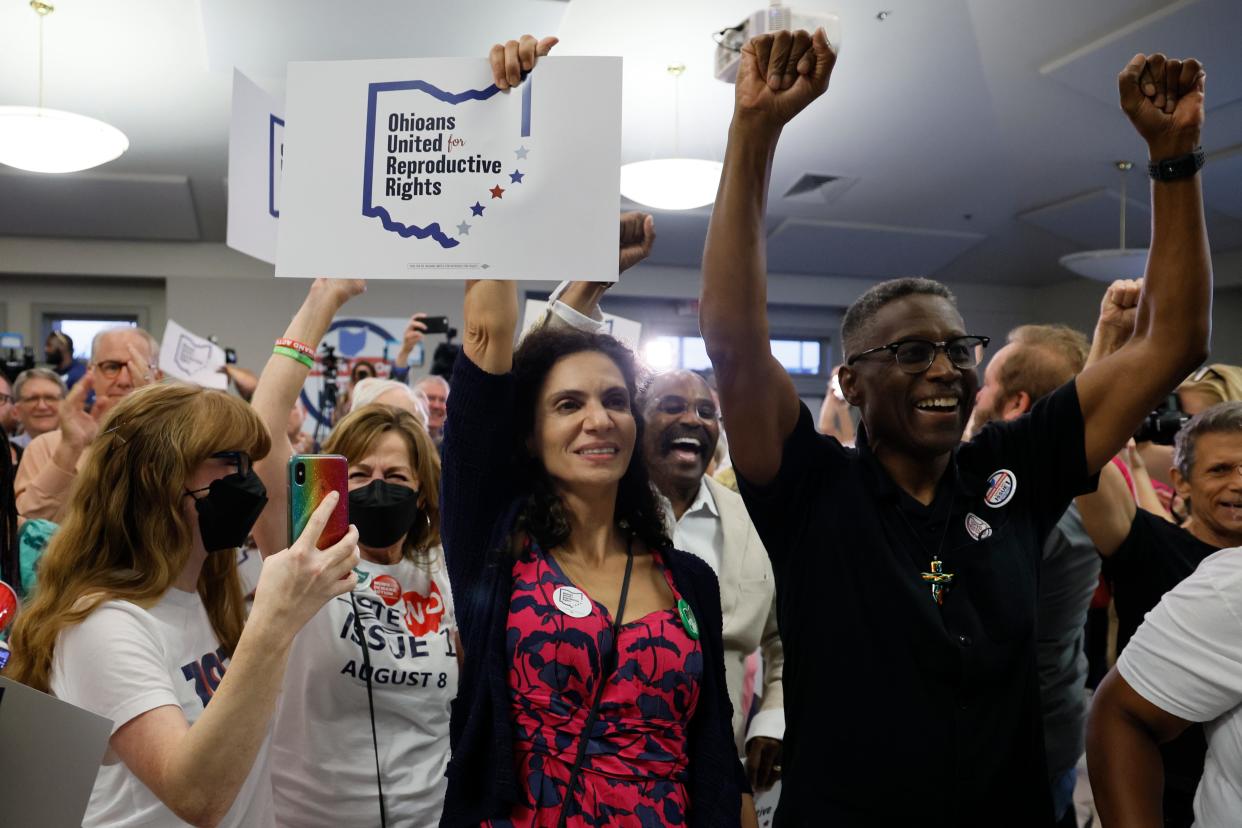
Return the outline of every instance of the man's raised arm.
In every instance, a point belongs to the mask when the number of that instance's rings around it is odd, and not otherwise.
[[[736,83],[735,111],[730,129],[721,182],[709,228],[703,262],[700,327],[719,382],[723,411],[729,427],[731,457],[740,474],[752,483],[770,483],[779,469],[782,444],[797,423],[799,401],[792,380],[770,352],[766,299],[765,214],[769,178],[776,146],[783,126],[826,90],[836,57],[821,28],[812,36],[803,31],[760,36],[745,44]]]
[[[1155,180],[1152,185],[1153,223],[1151,245],[1132,338],[1113,354],[1088,367],[1075,379],[1085,422],[1085,445],[1088,468],[1095,472],[1120,450],[1148,412],[1207,356],[1210,341],[1212,276],[1199,175],[1191,167],[1174,180]],[[1197,148],[1204,119],[1204,74],[1198,60],[1170,60],[1159,54],[1135,56],[1119,76],[1120,105],[1146,143],[1152,162],[1186,161]]]

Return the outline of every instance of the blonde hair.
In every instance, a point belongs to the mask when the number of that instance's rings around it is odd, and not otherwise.
[[[196,531],[184,512],[185,484],[195,469],[217,451],[243,450],[256,460],[267,455],[271,440],[260,419],[246,403],[225,393],[168,381],[136,390],[115,406],[104,421],[70,493],[68,515],[40,561],[38,590],[16,620],[11,639],[13,660],[5,675],[39,690],[48,691],[55,646],[60,632],[82,621],[106,600],[124,600],[146,607],[156,604],[183,572]],[[244,604],[234,553],[220,552],[209,554],[196,585],[216,635],[227,654],[236,647],[244,621]]]
[[[439,487],[440,461],[435,447],[426,429],[416,416],[408,411],[384,404],[370,404],[354,410],[337,424],[323,447],[323,452],[343,455],[352,463],[368,455],[384,435],[391,432],[399,434],[406,442],[412,470],[419,483],[417,502],[427,520],[408,531],[402,551],[403,556],[423,566],[429,566],[431,562],[429,551],[440,543]]]

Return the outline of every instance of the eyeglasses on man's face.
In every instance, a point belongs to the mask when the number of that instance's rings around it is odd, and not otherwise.
[[[917,338],[904,339],[864,351],[850,358],[846,363],[851,366],[863,357],[886,351],[892,354],[895,362],[902,371],[909,374],[919,374],[930,368],[938,352],[943,351],[953,366],[961,370],[972,370],[978,366],[978,352],[989,344],[991,338],[984,336],[967,335],[940,342]]]
[[[95,369],[106,379],[111,380],[116,378],[120,372],[127,364],[126,362],[113,360],[108,360],[94,363]]]
[[[669,395],[655,399],[656,410],[665,415],[675,417],[683,415],[686,411],[692,409],[699,418],[706,421],[713,421],[719,419],[719,411],[715,403],[709,400],[689,401],[683,397],[675,395]]]
[[[37,405],[41,403],[51,407],[58,407],[63,398],[60,394],[32,394],[18,399],[17,402],[24,405]]]

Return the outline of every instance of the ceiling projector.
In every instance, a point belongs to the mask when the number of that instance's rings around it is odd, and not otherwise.
[[[755,11],[735,27],[728,28],[715,34],[717,46],[714,63],[714,74],[717,79],[729,83],[735,82],[741,59],[741,50],[744,44],[754,37],[783,30],[794,30],[803,29],[811,33],[822,26],[833,49],[839,52],[841,32],[840,18],[835,14],[799,12],[774,0],[768,8]]]

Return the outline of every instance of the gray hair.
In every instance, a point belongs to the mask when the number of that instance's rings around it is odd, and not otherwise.
[[[351,410],[356,410],[366,405],[374,403],[377,399],[390,391],[397,390],[402,392],[409,398],[425,428],[429,417],[425,396],[417,392],[405,384],[394,380],[371,377],[360,381],[352,388],[350,404]]]
[[[420,386],[429,382],[436,382],[442,385],[447,392],[450,388],[450,385],[447,379],[437,374],[430,374],[420,379],[413,385],[416,390]]]
[[[49,368],[37,367],[23,371],[17,376],[13,385],[13,395],[15,399],[20,399],[22,389],[29,380],[36,379],[42,379],[56,383],[60,390],[62,399],[67,393],[67,385],[57,372]]]
[[[118,325],[113,327],[103,329],[96,333],[92,340],[91,351],[91,361],[94,362],[100,341],[104,336],[124,332],[134,332],[143,338],[150,349],[153,362],[159,359],[160,343],[150,333],[143,329],[135,326]]]
[[[943,298],[956,307],[956,300],[952,292],[940,282],[922,277],[906,277],[880,282],[869,289],[849,306],[844,316],[841,327],[841,342],[845,358],[855,355],[862,348],[858,341],[874,316],[881,308],[895,300],[914,295],[928,295]]]
[[[1200,435],[1212,433],[1234,433],[1242,435],[1242,401],[1229,401],[1212,406],[1190,419],[1175,437],[1173,461],[1175,466],[1184,478],[1188,479],[1194,464],[1196,441]]]

